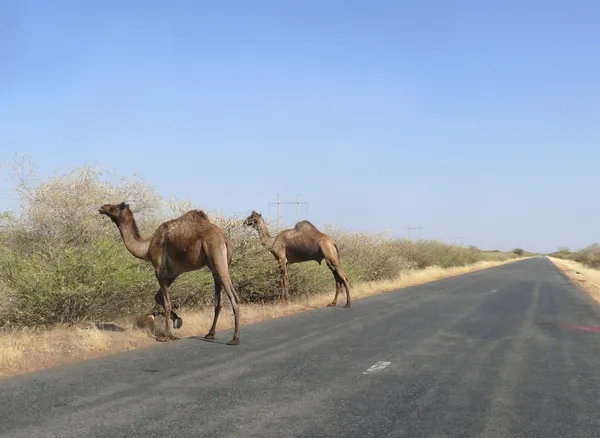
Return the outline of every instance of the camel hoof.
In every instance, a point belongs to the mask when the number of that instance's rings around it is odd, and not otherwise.
[[[168,342],[169,340],[169,338],[165,336],[159,336],[155,339],[159,342]]]
[[[208,333],[204,338],[209,340],[213,340],[215,339],[215,335],[210,333]]]
[[[178,329],[182,327],[183,322],[181,318],[177,318],[173,319],[173,327],[174,329]]]
[[[351,306],[351,304],[347,304],[342,307],[344,308],[350,308]]]
[[[234,337],[231,341],[227,342],[227,345],[238,345],[239,343],[239,339],[238,337]]]
[[[336,303],[332,303],[334,302],[330,303],[326,306],[329,307],[335,307],[336,305]]]

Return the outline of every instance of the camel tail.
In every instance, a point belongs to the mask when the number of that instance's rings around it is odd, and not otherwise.
[[[231,265],[233,253],[232,250],[232,245],[230,240],[228,239],[227,238],[226,245],[227,255],[228,267],[232,266]]]

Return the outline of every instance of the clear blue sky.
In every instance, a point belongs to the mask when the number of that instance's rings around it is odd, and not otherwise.
[[[99,1],[2,1],[0,8],[0,161],[12,160],[14,152],[29,153],[42,171],[90,161],[100,162],[127,176],[137,172],[158,186],[162,195],[188,196],[205,209],[240,212],[257,209],[273,220],[276,210],[267,206],[280,193],[285,201],[294,201],[297,192],[310,206],[306,217],[319,226],[330,223],[354,230],[385,231],[406,236],[406,226],[422,223],[422,236],[449,240],[454,236],[466,236],[465,242],[492,248],[552,251],[562,244],[575,248],[600,240],[600,204],[598,197],[600,146],[600,2],[591,1],[510,0],[330,1]],[[296,220],[293,206],[283,216],[287,224]],[[11,185],[1,180],[0,197],[10,192]],[[0,209],[12,202],[0,198]]]

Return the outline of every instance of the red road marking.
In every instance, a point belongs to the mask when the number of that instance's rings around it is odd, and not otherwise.
[[[579,330],[593,332],[600,332],[600,327],[594,326],[589,326],[569,325],[562,325],[563,328],[574,330]]]

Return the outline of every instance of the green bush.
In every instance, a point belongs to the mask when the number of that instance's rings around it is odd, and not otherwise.
[[[115,224],[97,212],[100,204],[126,201],[130,203],[142,234],[150,234],[161,221],[178,216],[190,208],[192,203],[163,199],[156,194],[155,188],[139,178],[111,180],[109,172],[86,165],[39,182],[25,161],[10,164],[21,204],[20,213],[4,212],[0,215],[0,325],[42,325],[109,320],[151,310],[155,305],[153,297],[159,287],[150,263],[136,259],[125,249]],[[412,241],[362,233],[352,233],[326,226],[325,231],[335,240],[341,253],[342,265],[352,285],[359,282],[395,279],[403,270],[423,268],[434,265],[445,267],[465,265],[479,260],[511,258],[515,254],[486,252],[473,247],[464,248],[435,241]],[[242,301],[260,303],[278,300],[280,296],[280,268],[272,255],[262,247],[255,231],[242,226],[242,218],[227,218],[208,212],[212,220],[223,228],[233,243],[232,279]],[[203,307],[212,304],[214,287],[212,277],[207,268],[180,276],[171,288],[174,307]],[[335,290],[335,282],[325,263],[319,264],[312,262],[288,266],[291,297],[298,297]]]

